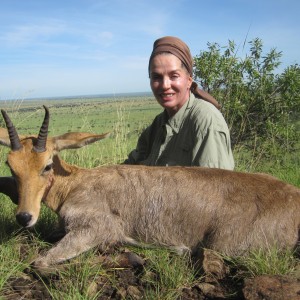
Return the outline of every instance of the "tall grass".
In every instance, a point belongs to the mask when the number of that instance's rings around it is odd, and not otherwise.
[[[114,134],[114,145],[113,150],[112,161],[115,163],[122,163],[126,157],[129,151],[128,146],[128,139],[129,129],[128,122],[130,113],[130,109],[121,103],[117,107],[117,119],[115,123],[113,134]]]

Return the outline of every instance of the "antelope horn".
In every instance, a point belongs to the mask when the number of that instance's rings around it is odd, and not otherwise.
[[[49,120],[49,112],[48,108],[44,105],[43,106],[45,110],[45,115],[43,123],[40,129],[36,144],[33,148],[33,151],[36,152],[42,152],[46,151],[46,144],[48,132]]]
[[[12,122],[6,112],[2,109],[1,112],[5,121],[8,132],[11,145],[11,150],[13,151],[17,151],[21,149],[22,147],[18,134]]]

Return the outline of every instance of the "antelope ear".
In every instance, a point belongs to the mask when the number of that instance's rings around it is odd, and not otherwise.
[[[0,128],[0,144],[4,146],[11,147],[10,141],[7,129],[5,128]]]
[[[100,140],[106,138],[111,134],[109,133],[102,134],[96,135],[98,134],[85,133],[75,132],[71,132],[59,136],[53,137],[53,139],[54,147],[56,151],[60,151],[66,149],[73,149],[80,148]]]

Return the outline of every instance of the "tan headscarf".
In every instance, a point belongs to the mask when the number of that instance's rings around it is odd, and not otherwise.
[[[176,37],[168,36],[160,38],[155,41],[153,46],[153,50],[150,57],[149,62],[148,70],[150,71],[150,64],[153,57],[159,53],[164,52],[168,52],[174,55],[180,59],[185,66],[189,73],[192,78],[193,76],[193,59],[189,48],[183,41]],[[196,82],[193,81],[191,88],[191,92],[198,98],[202,99],[211,103],[220,110],[221,107],[217,100],[207,92],[199,88]]]

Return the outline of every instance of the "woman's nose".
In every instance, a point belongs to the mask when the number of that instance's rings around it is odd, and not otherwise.
[[[170,79],[166,77],[167,78],[163,78],[162,82],[162,86],[165,90],[166,89],[170,88]]]

